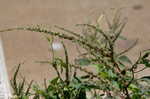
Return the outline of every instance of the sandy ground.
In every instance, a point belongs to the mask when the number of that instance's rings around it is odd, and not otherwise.
[[[129,54],[134,60],[136,55],[137,57],[139,52],[144,49],[150,48],[149,44],[150,38],[150,12],[149,14],[150,6],[150,0],[0,0],[0,29],[23,25],[34,24],[48,24],[51,26],[57,25],[62,26],[68,28],[73,28],[75,24],[88,22],[94,20],[99,17],[100,14],[104,11],[109,13],[111,8],[123,8],[122,12],[124,17],[128,17],[128,23],[124,31],[123,35],[128,36],[128,41],[123,42],[125,43],[120,43],[120,50],[125,48],[138,38],[139,40],[138,44]],[[42,65],[34,62],[36,61],[48,59],[51,54],[48,50],[49,46],[45,38],[42,34],[38,33],[27,32],[21,31],[15,31],[2,33],[0,35],[3,41],[4,48],[6,61],[9,75],[11,76],[14,71],[15,67],[20,63],[24,62],[23,66],[22,64],[21,74],[26,76],[28,80],[33,79],[37,81],[43,81],[43,78],[51,79],[54,74],[54,72],[50,66],[46,65]],[[71,57],[76,55],[74,48],[69,42],[66,42],[70,51]],[[148,70],[140,75],[148,75],[150,72]],[[62,55],[62,50],[57,52]]]

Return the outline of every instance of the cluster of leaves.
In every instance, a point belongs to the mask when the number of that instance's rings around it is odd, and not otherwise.
[[[108,29],[104,30],[98,22],[94,25],[90,24],[78,24],[82,29],[82,33],[77,33],[61,27],[55,26],[55,27],[63,31],[61,32],[56,32],[43,28],[39,25],[35,26],[23,27],[9,29],[0,31],[0,32],[16,30],[25,30],[35,32],[45,33],[47,36],[47,40],[52,44],[54,37],[58,37],[63,40],[63,39],[68,40],[76,44],[80,56],[75,59],[74,63],[70,63],[69,60],[67,50],[63,42],[62,43],[64,49],[65,57],[65,61],[61,58],[55,57],[53,49],[52,48],[53,57],[51,61],[42,61],[42,63],[46,63],[51,65],[55,70],[58,76],[52,80],[47,84],[45,80],[45,88],[43,89],[38,86],[34,86],[32,94],[34,99],[38,99],[42,98],[49,99],[86,99],[90,96],[91,99],[99,99],[103,98],[108,99],[146,99],[150,97],[150,76],[145,76],[140,78],[136,78],[134,74],[141,72],[146,69],[150,67],[150,61],[149,59],[150,51],[148,50],[141,52],[136,62],[133,63],[125,54],[127,52],[136,45],[136,41],[131,47],[121,52],[117,52],[115,49],[117,39],[123,38],[121,34],[126,23],[125,19],[121,20],[120,16],[121,15],[117,13],[111,22],[105,17],[106,21],[108,25]],[[22,95],[27,95],[22,91],[18,94],[16,90],[23,89],[20,86],[24,85],[24,83],[17,85],[16,80],[16,75],[13,81],[14,94],[19,97]],[[91,66],[95,68],[95,72],[90,71],[84,67],[87,66]],[[86,74],[77,77],[77,69],[85,73]],[[139,65],[143,65],[143,67],[140,71],[138,67]],[[84,52],[79,50],[84,48]],[[65,73],[65,77],[61,76]],[[47,35],[51,35],[51,39],[49,36]],[[21,99],[23,98],[18,98]]]

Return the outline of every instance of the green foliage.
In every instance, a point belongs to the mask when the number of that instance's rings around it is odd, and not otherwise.
[[[55,70],[58,76],[48,82],[45,80],[45,84],[44,88],[40,88],[42,87],[38,85],[31,86],[34,88],[29,87],[28,89],[30,89],[33,91],[31,95],[32,95],[33,99],[42,99],[40,98],[49,99],[104,99],[102,98],[109,99],[146,99],[150,98],[150,76],[145,76],[140,78],[136,78],[134,74],[141,72],[146,69],[150,67],[150,61],[149,59],[150,51],[148,50],[141,52],[136,62],[134,62],[127,56],[124,54],[136,45],[137,41],[130,47],[121,52],[115,51],[116,41],[121,38],[121,39],[126,40],[121,34],[126,23],[125,19],[121,20],[121,16],[117,13],[111,22],[106,17],[106,21],[108,25],[108,29],[103,29],[99,23],[94,24],[78,24],[77,27],[82,27],[82,33],[77,33],[67,29],[57,26],[54,27],[60,30],[63,32],[55,32],[51,30],[46,29],[39,25],[35,26],[22,27],[3,30],[0,32],[16,30],[24,30],[46,34],[46,37],[50,45],[52,44],[55,37],[59,37],[63,42],[63,39],[68,40],[80,47],[77,49],[81,57],[76,57],[75,61],[70,63],[69,56],[65,45],[62,41],[63,48],[64,46],[65,59],[60,58],[56,57],[51,46],[52,60],[50,61],[42,61],[39,63],[46,63],[52,66]],[[12,86],[14,90],[14,95],[17,95],[18,97],[25,97],[29,98],[30,93],[24,94],[24,80],[18,84],[16,78],[19,69],[18,68],[15,74],[14,73],[14,78],[12,82]],[[85,66],[92,66],[95,70],[95,72],[89,71]],[[84,75],[77,75],[78,71],[84,72]],[[139,70],[138,66],[142,64],[145,67]],[[84,52],[81,52],[80,49],[84,49]],[[62,75],[66,75],[63,78]],[[20,98],[18,99],[24,99]]]
[[[119,57],[119,61],[121,62],[125,62],[131,64],[133,63],[131,61],[127,56],[123,55]]]

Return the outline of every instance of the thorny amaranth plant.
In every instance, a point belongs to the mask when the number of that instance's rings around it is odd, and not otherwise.
[[[136,45],[136,41],[131,47],[121,52],[117,52],[115,49],[117,39],[123,38],[121,35],[126,23],[125,19],[121,19],[120,14],[117,13],[111,22],[105,17],[108,28],[104,30],[98,23],[92,24],[77,24],[77,26],[82,28],[82,33],[77,33],[67,29],[57,26],[54,27],[63,31],[61,32],[56,32],[39,25],[35,26],[20,27],[3,30],[0,31],[1,32],[16,30],[23,30],[35,32],[39,32],[47,35],[47,39],[51,45],[56,36],[63,40],[68,40],[76,44],[79,52],[80,56],[76,58],[72,64],[69,60],[67,50],[64,43],[62,42],[64,49],[65,57],[65,61],[61,58],[55,56],[52,48],[51,51],[53,55],[52,61],[42,61],[39,63],[46,63],[51,65],[55,70],[58,76],[52,80],[47,84],[45,80],[45,87],[46,88],[42,89],[38,86],[33,85],[33,99],[39,99],[42,97],[45,99],[88,99],[86,98],[95,99],[104,99],[102,98],[109,99],[146,99],[150,98],[150,76],[145,76],[140,78],[136,78],[134,74],[141,72],[146,69],[150,67],[150,62],[149,57],[150,51],[146,50],[141,52],[137,60],[133,63],[125,54],[127,52]],[[95,72],[90,71],[84,67],[87,66],[91,66],[95,68]],[[86,74],[79,76],[77,75],[78,70],[83,72]],[[138,66],[142,64],[143,68],[139,70]],[[80,49],[84,49],[84,52],[81,52]],[[17,93],[13,93],[16,95],[21,96]],[[62,77],[62,74],[65,74],[65,77]],[[12,85],[16,85],[15,83]]]

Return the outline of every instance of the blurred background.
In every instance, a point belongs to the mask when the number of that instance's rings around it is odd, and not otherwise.
[[[70,29],[75,30],[75,24],[79,24],[94,21],[104,12],[108,13],[109,17],[112,17],[111,12],[112,8],[116,8],[116,9],[120,8],[124,9],[120,11],[122,11],[123,17],[127,17],[128,21],[126,26],[122,34],[129,39],[118,43],[119,49],[122,50],[129,47],[137,38],[138,42],[137,46],[132,49],[128,54],[131,59],[135,60],[141,50],[148,49],[150,48],[150,17],[149,9],[150,11],[150,0],[0,0],[0,29],[10,28],[16,26],[24,26],[34,24],[47,24],[52,27],[56,25]],[[49,65],[36,63],[35,61],[44,60],[48,60],[51,54],[52,53],[48,51],[50,46],[45,38],[46,37],[42,34],[34,32],[18,31],[14,31],[12,32],[8,32],[0,33],[3,43],[5,54],[7,69],[9,74],[9,78],[11,78],[13,72],[15,71],[16,67],[19,63],[23,63],[21,70],[21,74],[25,76],[29,80],[34,79],[35,81],[39,81],[43,82],[43,78],[51,79],[55,73]],[[73,59],[77,54],[74,46],[69,41],[64,41],[69,49],[69,54],[71,54],[70,58]],[[138,75],[148,75],[150,72],[149,70],[148,70]],[[56,51],[59,55],[63,55],[63,50]]]

